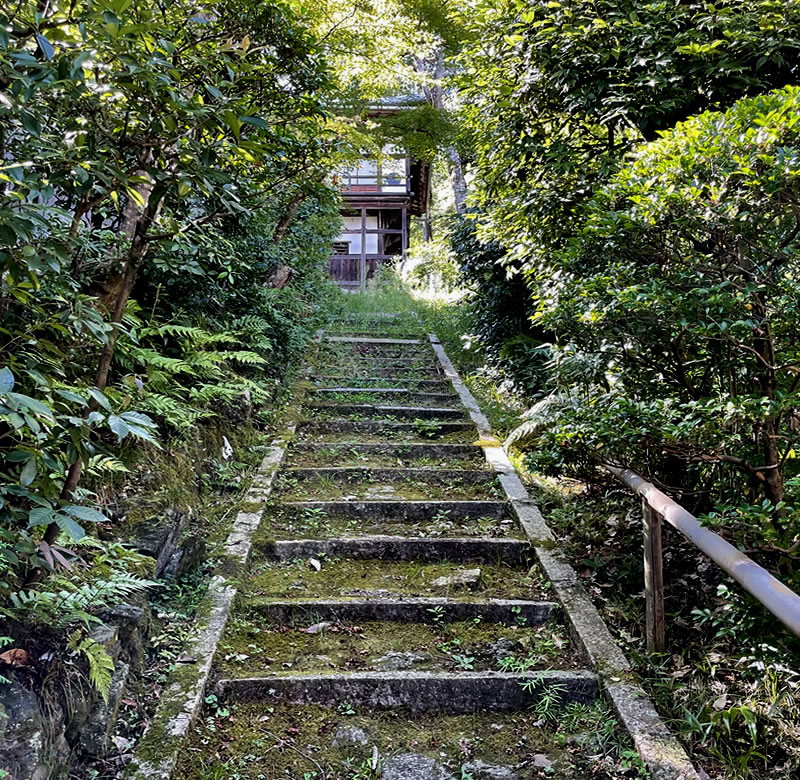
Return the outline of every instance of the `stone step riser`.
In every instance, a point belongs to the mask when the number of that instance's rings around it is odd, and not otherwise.
[[[505,501],[476,500],[452,501],[365,500],[367,501],[287,501],[281,505],[301,511],[307,510],[322,511],[326,516],[339,517],[358,517],[369,516],[376,519],[385,519],[417,521],[431,519],[439,513],[446,513],[449,518],[475,519],[482,518],[500,519],[510,516],[508,505]]]
[[[599,690],[596,676],[587,672],[546,672],[534,674],[471,673],[378,672],[374,673],[260,677],[219,680],[216,689],[217,696],[230,700],[285,700],[300,704],[316,704],[335,707],[345,701],[353,706],[380,709],[409,709],[413,712],[439,711],[451,714],[471,713],[477,711],[517,712],[527,710],[545,695],[555,697],[555,706],[562,707],[571,702],[590,703],[598,698]]]
[[[535,602],[519,600],[493,600],[469,602],[454,601],[444,598],[410,598],[402,600],[371,600],[345,601],[329,600],[256,602],[244,605],[242,610],[282,624],[311,619],[316,622],[326,621],[348,623],[378,622],[413,623],[433,624],[435,616],[436,624],[479,619],[486,623],[518,624],[528,626],[542,625],[561,613],[559,607],[555,602]]]
[[[260,551],[266,559],[280,561],[289,561],[300,558],[325,556],[364,560],[379,560],[427,563],[447,562],[451,563],[500,564],[515,567],[527,567],[533,561],[530,545],[527,541],[512,539],[488,539],[465,537],[443,537],[434,539],[381,536],[364,536],[351,538],[307,539],[265,542],[259,545]]]

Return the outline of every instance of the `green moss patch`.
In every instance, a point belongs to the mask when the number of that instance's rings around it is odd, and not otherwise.
[[[390,481],[370,479],[368,474],[354,476],[362,478],[345,479],[325,476],[313,479],[299,480],[284,472],[277,480],[276,493],[283,499],[289,501],[322,500],[477,500],[505,498],[502,488],[498,480],[473,485],[463,478],[452,478],[448,480],[435,481],[407,479]]]
[[[395,453],[369,453],[361,452],[357,449],[333,445],[329,447],[311,452],[307,452],[290,449],[285,462],[286,467],[316,467],[339,466],[384,468],[399,467],[461,468],[478,469],[488,469],[482,450],[477,448],[469,455],[431,457],[427,456],[415,457],[404,451],[400,446]]]
[[[353,598],[376,597],[398,594],[413,596],[443,596],[463,599],[477,596],[490,598],[544,599],[549,588],[537,566],[521,570],[500,564],[457,564],[448,562],[429,564],[376,560],[322,559],[320,572],[309,561],[267,562],[256,565],[247,581],[242,583],[244,596],[262,596],[285,599],[298,598]],[[454,576],[460,572],[480,567],[481,575],[476,587],[469,589],[463,586],[440,587],[432,584],[437,578]]]
[[[517,780],[586,780],[608,780],[635,777],[637,773],[626,771],[617,757],[621,750],[613,718],[602,705],[569,708],[560,722],[543,719],[537,713],[448,715],[413,714],[400,710],[381,712],[357,710],[343,701],[336,710],[319,706],[256,702],[221,706],[212,700],[205,718],[195,727],[190,745],[182,753],[175,776],[185,780],[284,780],[378,780],[383,768],[407,754],[424,755],[444,766],[454,780],[478,776],[476,762],[495,767],[511,767]]]
[[[290,625],[270,623],[256,617],[249,619],[240,616],[233,620],[217,652],[217,672],[224,677],[244,677],[262,674],[293,674],[362,671],[393,671],[404,670],[454,672],[458,671],[514,669],[516,665],[525,665],[525,670],[574,667],[574,659],[568,649],[562,628],[554,624],[534,626],[483,623],[480,619],[441,624],[435,611],[431,609],[431,623],[366,622],[358,625],[305,621]]]
[[[263,538],[276,539],[326,538],[341,536],[381,535],[436,538],[451,537],[526,538],[524,533],[515,518],[508,515],[500,518],[484,517],[471,518],[446,510],[438,512],[423,520],[415,521],[389,517],[355,516],[332,516],[318,509],[298,509],[277,505],[267,507],[256,541],[257,545]],[[390,494],[383,498],[392,498]]]

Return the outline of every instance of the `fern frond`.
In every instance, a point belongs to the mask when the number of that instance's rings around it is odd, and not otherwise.
[[[72,652],[83,655],[87,661],[90,682],[101,695],[103,699],[107,704],[113,674],[115,670],[114,662],[104,646],[90,637],[82,637],[79,629],[71,635],[68,641],[68,647]]]
[[[86,464],[86,471],[89,476],[100,477],[104,476],[110,473],[125,473],[130,471],[120,460],[112,456],[106,455],[93,455]]]
[[[554,394],[538,402],[524,414],[522,423],[510,433],[503,446],[522,449],[536,443],[541,434],[551,426],[553,421],[565,410],[575,405],[574,400],[565,394]]]

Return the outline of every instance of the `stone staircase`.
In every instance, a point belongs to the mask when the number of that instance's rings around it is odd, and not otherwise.
[[[207,710],[173,776],[184,778],[276,778],[370,780],[525,780],[529,778],[609,777],[588,771],[601,752],[596,739],[611,717],[599,697],[598,680],[567,631],[552,585],[532,553],[530,516],[522,513],[527,497],[505,456],[490,437],[486,421],[476,428],[475,403],[458,382],[436,339],[424,333],[414,316],[361,316],[323,334],[312,360],[301,416],[264,512],[232,614],[216,655],[216,682]]]

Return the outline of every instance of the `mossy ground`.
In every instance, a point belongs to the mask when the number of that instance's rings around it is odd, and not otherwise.
[[[513,768],[518,780],[606,780],[637,777],[617,761],[621,743],[614,732],[614,719],[602,705],[569,708],[561,719],[547,720],[532,712],[511,714],[481,713],[464,715],[412,714],[402,710],[362,711],[343,701],[336,710],[314,705],[294,706],[276,701],[222,705],[213,702],[193,732],[191,744],[183,751],[175,776],[187,780],[378,780],[381,766],[393,756],[412,753],[429,756],[452,771],[452,780],[467,778],[468,766],[475,761]],[[333,747],[337,730],[358,728],[366,734],[366,743]],[[370,768],[373,757],[377,758],[377,769]],[[546,769],[542,759],[552,764]]]
[[[462,513],[442,511],[422,520],[407,520],[397,516],[387,517],[365,515],[353,516],[341,516],[329,515],[315,509],[298,509],[277,505],[266,506],[263,522],[256,538],[257,544],[262,538],[271,539],[327,538],[339,536],[372,535],[383,535],[438,538],[447,537],[461,537],[526,538],[515,518],[508,515],[499,518],[466,516]],[[393,496],[383,495],[387,499]]]
[[[323,559],[321,570],[317,571],[305,560],[282,562],[265,562],[251,566],[252,573],[242,584],[243,598],[265,596],[272,598],[358,598],[371,595],[401,594],[411,596],[444,596],[460,599],[480,597],[487,598],[514,598],[535,600],[545,598],[549,589],[538,567],[516,569],[502,564],[438,563],[431,564],[377,560]],[[470,568],[481,568],[481,578],[477,588],[470,590],[458,586],[438,587],[431,584],[436,578],[453,575]]]
[[[435,443],[467,444],[475,441],[477,432],[471,424],[466,430],[457,430],[451,431],[446,428],[435,429],[435,426],[421,428],[424,432],[394,429],[388,426],[381,430],[365,433],[360,433],[356,431],[345,431],[325,433],[314,433],[300,427],[297,434],[298,439],[311,443],[338,444],[379,443],[404,443],[408,444]]]
[[[243,677],[261,674],[292,674],[390,670],[398,668],[425,671],[501,670],[516,662],[525,665],[527,669],[566,668],[574,665],[574,659],[568,650],[563,628],[554,623],[537,626],[495,624],[477,620],[442,623],[432,613],[430,624],[389,622],[367,622],[356,625],[339,623],[322,623],[308,618],[290,625],[269,622],[255,614],[250,616],[240,615],[232,620],[218,650],[217,670],[220,677]],[[396,656],[390,658],[389,653],[402,654],[402,665],[395,666]],[[306,633],[307,626],[312,626],[312,633]]]
[[[487,500],[505,498],[498,480],[474,483],[467,478],[451,477],[440,481],[426,477],[425,481],[411,477],[406,479],[388,480],[371,478],[368,472],[360,478],[323,477],[299,480],[285,471],[280,477],[275,487],[278,496],[284,501],[329,500],[408,500],[412,501],[433,500]]]
[[[351,467],[398,468],[414,467],[443,468],[466,468],[474,470],[489,470],[481,448],[476,447],[470,455],[460,454],[456,456],[413,456],[400,446],[395,453],[380,453],[362,452],[357,449],[344,446],[332,446],[312,451],[289,451],[283,465],[288,468],[301,467]]]

